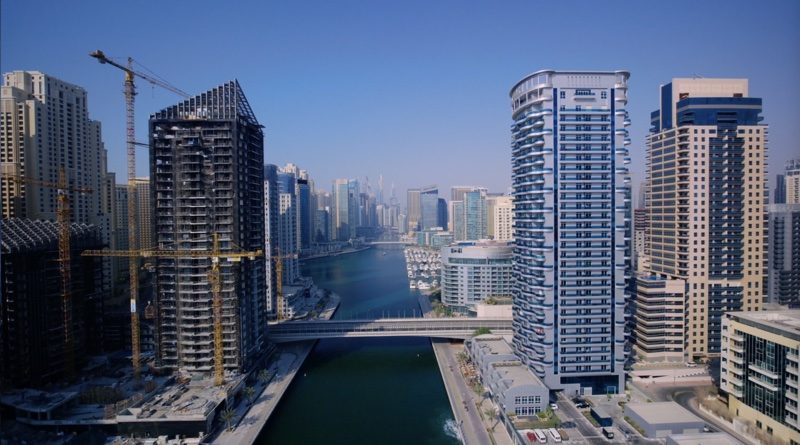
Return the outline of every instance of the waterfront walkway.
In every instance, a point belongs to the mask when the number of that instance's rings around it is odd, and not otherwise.
[[[394,318],[390,319],[293,321],[278,323],[270,326],[269,330],[270,340],[276,343],[326,338],[369,337],[423,337],[457,339],[465,339],[471,337],[477,329],[488,329],[497,334],[511,334],[512,327],[510,319],[491,318]]]

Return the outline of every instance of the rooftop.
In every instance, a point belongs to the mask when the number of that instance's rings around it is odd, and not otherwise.
[[[679,423],[696,422],[703,423],[701,419],[674,402],[658,402],[654,403],[631,403],[625,406],[629,409],[634,412],[646,422],[651,425],[666,423]]]
[[[214,412],[217,406],[225,400],[228,388],[214,386],[212,381],[199,380],[186,384],[170,385],[136,408],[129,408],[118,415],[118,420],[127,421],[166,421],[191,418],[204,419]]]
[[[782,310],[778,311],[764,311],[742,312],[733,312],[726,314],[730,317],[739,320],[748,320],[757,325],[762,325],[788,332],[796,335],[800,335],[800,310]]]
[[[48,392],[30,389],[20,389],[22,390],[6,391],[0,398],[0,404],[6,405],[22,411],[40,413],[50,412],[74,399],[78,396],[78,392]]]
[[[475,345],[483,350],[488,350],[488,353],[492,354],[501,355],[513,354],[513,351],[510,345],[500,336],[492,334],[484,334],[473,338],[472,340],[475,344]]]
[[[518,361],[508,362],[510,361],[492,363],[491,365],[503,380],[510,380],[508,388],[523,386],[531,386],[546,387],[543,382],[524,365]]]
[[[667,445],[742,445],[742,443],[725,433],[719,432],[717,433],[705,433],[683,434],[670,435],[667,440]]]

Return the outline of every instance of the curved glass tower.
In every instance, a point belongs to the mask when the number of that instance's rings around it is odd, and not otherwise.
[[[626,109],[628,72],[572,72],[545,70],[528,75],[512,88],[512,177],[514,200],[514,322],[514,347],[521,360],[552,389],[564,389],[570,392],[616,392],[624,388],[626,283],[629,279],[630,247],[630,198],[628,116]]]

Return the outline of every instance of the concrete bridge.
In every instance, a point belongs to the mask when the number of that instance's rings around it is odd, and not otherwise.
[[[426,337],[456,339],[465,339],[471,337],[477,329],[485,328],[496,334],[504,335],[512,333],[512,324],[510,319],[487,318],[391,318],[385,319],[325,320],[297,321],[288,321],[270,325],[268,335],[270,340],[276,343],[328,338],[373,337]]]

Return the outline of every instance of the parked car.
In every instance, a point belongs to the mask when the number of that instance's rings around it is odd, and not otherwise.
[[[558,406],[557,403],[551,403],[550,406],[551,409],[554,410],[558,410]]]

